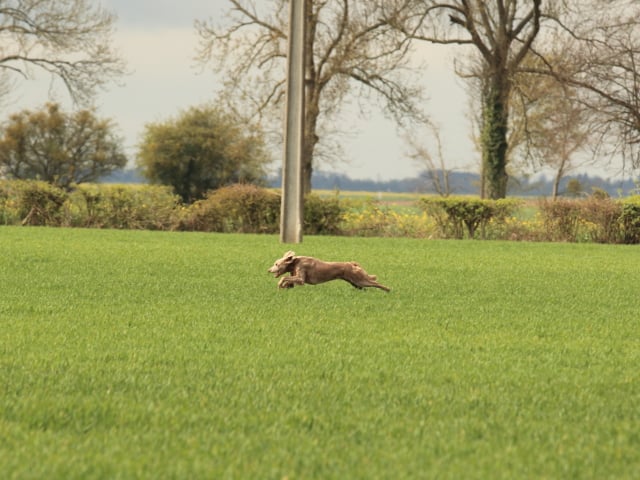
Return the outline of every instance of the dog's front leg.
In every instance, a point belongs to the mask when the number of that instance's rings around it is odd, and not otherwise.
[[[278,284],[278,288],[292,288],[296,285],[304,285],[304,281],[301,277],[295,276],[289,276],[287,277],[282,277],[279,282]]]

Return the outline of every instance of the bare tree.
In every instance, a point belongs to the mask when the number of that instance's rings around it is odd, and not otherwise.
[[[7,0],[0,2],[0,71],[4,72],[3,80],[13,76],[30,78],[35,70],[43,71],[62,81],[74,101],[86,104],[97,90],[108,81],[124,73],[124,64],[111,47],[111,36],[115,16],[89,0]]]
[[[438,127],[428,120],[419,124],[424,126],[422,134],[416,134],[408,131],[405,136],[405,140],[410,147],[409,157],[425,169],[426,174],[431,186],[439,196],[448,197],[452,192],[450,181],[450,175],[451,171],[447,169],[443,145]]]
[[[383,107],[398,120],[419,117],[420,91],[411,84],[409,73],[409,42],[404,35],[384,21],[382,8],[374,3],[351,0],[304,0],[308,2],[305,71],[306,84],[304,149],[303,160],[304,192],[310,192],[313,166],[321,136],[330,130],[335,130],[335,120],[354,93],[362,102],[374,97],[382,101]],[[212,63],[216,71],[225,73],[227,95],[254,114],[263,115],[271,121],[281,114],[281,103],[285,86],[284,67],[286,56],[288,0],[267,0],[259,6],[249,0],[229,0],[230,8],[223,24],[216,25],[212,20],[195,22],[201,41],[198,59],[203,64]]]
[[[481,86],[481,133],[480,138],[483,161],[483,192],[492,198],[505,196],[510,139],[516,137],[510,117],[514,86],[522,76],[539,75],[551,76],[574,91],[574,100],[592,109],[598,117],[600,130],[593,134],[614,147],[612,153],[621,152],[640,166],[640,37],[640,4],[635,0],[563,0],[555,2],[504,0],[384,0],[384,5],[393,5],[392,14],[385,18],[409,38],[440,44],[468,45],[474,52],[466,61],[465,76],[475,78]],[[525,58],[536,55],[539,61],[537,66],[526,65]]]
[[[474,48],[481,61],[477,70],[472,73],[482,78],[482,130],[481,137],[485,194],[491,198],[501,198],[506,195],[507,179],[507,162],[509,118],[509,101],[515,73],[530,50],[539,33],[543,16],[542,0],[532,0],[528,2],[519,2],[515,0],[451,0],[447,1],[425,0],[397,0],[394,4],[403,3],[403,7],[396,6],[394,10],[395,16],[387,16],[389,22],[410,38],[440,44],[468,45]]]
[[[555,170],[552,195],[555,199],[559,193],[559,186],[562,178],[577,167],[594,161],[594,156],[587,151],[593,146],[597,137],[593,120],[593,111],[585,107],[581,102],[577,101],[577,92],[573,89],[556,84],[549,85],[552,81],[546,83],[548,89],[541,92],[540,96],[534,99],[523,114],[522,118],[527,117],[522,127],[523,134],[526,139],[526,150],[538,165],[551,168]],[[577,156],[581,153],[583,160],[578,163]],[[540,83],[536,86],[540,90]]]
[[[596,116],[600,139],[613,147],[610,153],[622,153],[624,158],[631,158],[633,166],[640,168],[640,4],[633,0],[575,0],[566,2],[565,14],[554,16],[553,44],[556,45],[554,57],[563,61],[550,61],[543,55],[539,55],[545,64],[536,68],[525,69],[526,72],[553,76],[556,80],[570,86],[578,92],[580,102],[590,108]]]
[[[565,175],[576,168],[594,163],[598,160],[598,133],[596,112],[581,101],[581,92],[577,88],[560,81],[551,75],[533,75],[521,73],[528,69],[542,69],[551,60],[554,65],[559,66],[565,61],[560,46],[557,42],[551,42],[552,49],[545,47],[545,58],[531,52],[520,66],[518,74],[514,78],[510,101],[510,123],[508,139],[509,147],[508,153],[510,170],[538,171],[542,168],[554,169],[553,196],[557,197],[560,181]]]

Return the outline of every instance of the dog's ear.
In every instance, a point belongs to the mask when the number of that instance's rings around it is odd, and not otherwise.
[[[284,253],[283,258],[284,260],[289,261],[293,260],[294,256],[295,256],[295,252],[291,251],[286,251],[288,252]]]

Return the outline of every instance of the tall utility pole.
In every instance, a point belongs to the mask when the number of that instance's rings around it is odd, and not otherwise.
[[[306,0],[290,0],[290,9],[287,84],[287,100],[285,118],[285,136],[283,178],[283,192],[281,210],[280,241],[284,243],[300,243],[302,239],[303,211],[302,158],[304,137],[305,83],[304,54],[305,46]]]

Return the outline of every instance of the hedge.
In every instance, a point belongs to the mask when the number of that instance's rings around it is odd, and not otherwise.
[[[88,184],[77,185],[69,192],[44,182],[34,181],[0,181],[0,225],[32,225],[97,228],[200,231],[246,233],[273,233],[279,231],[281,196],[270,190],[247,184],[232,185],[209,192],[205,199],[185,206],[169,187],[148,185],[122,185]],[[311,195],[305,199],[304,220],[304,233],[309,234],[342,234],[341,221],[344,211],[338,198],[327,198]]]
[[[349,235],[398,237],[515,240],[617,243],[640,244],[640,196],[615,200],[602,195],[593,195],[585,199],[538,200],[535,216],[518,214],[524,201],[514,199],[486,200],[469,197],[435,198],[422,198],[417,201],[418,213],[411,209],[396,209],[371,199],[364,202],[309,194],[305,199],[303,232],[307,235]],[[205,199],[189,205],[184,205],[169,187],[142,185],[117,185],[83,184],[66,191],[44,182],[0,180],[0,225],[28,225],[101,228],[258,233],[273,234],[279,230],[281,198],[279,192],[250,185],[232,185],[209,192]]]

